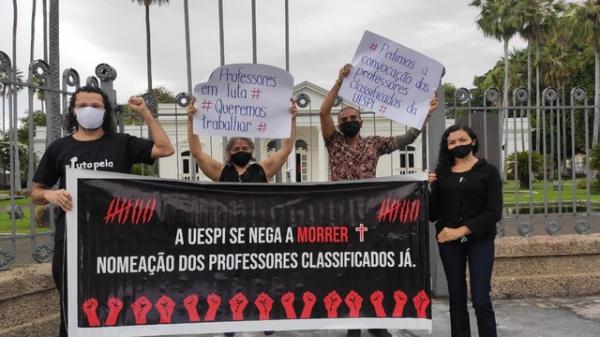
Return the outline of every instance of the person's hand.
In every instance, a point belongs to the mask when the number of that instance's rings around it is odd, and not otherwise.
[[[439,102],[437,95],[437,92],[434,92],[434,96],[431,100],[429,105],[429,109],[428,113],[427,118],[428,120],[429,118],[433,112],[434,111],[437,109]]]
[[[345,77],[347,77],[350,72],[352,68],[352,65],[350,64],[345,64],[340,70],[338,76],[338,80],[337,78],[336,83],[341,84],[343,81]]]
[[[470,233],[466,233],[463,227],[457,228],[452,228],[444,227],[437,236],[437,239],[439,243],[443,243],[457,240],[462,237]]]
[[[60,207],[66,212],[72,210],[72,197],[69,192],[64,189],[57,190],[46,190],[44,197],[47,201]]]
[[[140,117],[144,117],[144,115],[151,115],[151,114],[142,97],[136,96],[131,96],[128,101],[128,103],[129,107],[137,113]]]
[[[186,108],[187,116],[188,114],[188,119],[193,119],[193,117],[197,111],[197,110],[194,105],[195,101],[195,97],[192,97],[192,98],[189,104]]]
[[[428,173],[428,179],[429,183],[433,183],[437,180],[437,176],[435,172],[432,172]]]
[[[290,108],[289,110],[292,118],[292,120],[296,119],[297,115],[297,108],[296,103],[293,98],[290,99],[291,103]]]

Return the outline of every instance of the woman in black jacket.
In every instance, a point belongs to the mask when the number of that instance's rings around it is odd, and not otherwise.
[[[496,223],[502,218],[502,182],[497,168],[481,159],[474,156],[478,149],[477,137],[470,127],[462,125],[455,125],[448,128],[442,136],[438,161],[435,173],[430,173],[429,179],[431,183],[430,206],[430,220],[435,223],[439,250],[448,283],[451,326],[452,337],[460,337],[471,336],[467,303],[466,264],[469,263],[471,295],[480,337],[497,337],[495,316],[489,294],[494,255],[494,240],[496,233]]]

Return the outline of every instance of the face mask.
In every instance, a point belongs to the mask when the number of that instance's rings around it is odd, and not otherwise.
[[[252,154],[248,152],[243,151],[239,151],[231,155],[231,162],[232,162],[236,165],[242,167],[247,165],[250,160],[252,156]]]
[[[345,122],[340,124],[339,126],[340,130],[346,137],[350,138],[355,136],[359,132],[361,128],[360,123],[360,121],[348,121],[350,122]]]
[[[105,110],[97,108],[91,107],[84,107],[80,108],[76,108],[74,109],[78,123],[82,127],[89,130],[94,130],[99,128],[103,123]]]
[[[473,144],[471,143],[472,144],[468,144],[457,146],[449,150],[451,155],[456,158],[463,158],[470,154],[473,149]]]

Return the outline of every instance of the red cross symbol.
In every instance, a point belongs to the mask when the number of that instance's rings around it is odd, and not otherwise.
[[[359,240],[360,242],[364,242],[364,235],[367,230],[368,232],[368,228],[364,226],[365,225],[361,223],[358,228],[357,226],[355,229],[356,232],[359,232]]]

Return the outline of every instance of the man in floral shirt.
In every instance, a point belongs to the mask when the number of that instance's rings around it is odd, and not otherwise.
[[[419,129],[411,128],[403,135],[386,137],[378,136],[360,137],[360,130],[363,124],[359,111],[352,107],[344,107],[338,115],[338,131],[335,126],[331,114],[331,110],[344,78],[348,76],[351,68],[351,64],[346,64],[340,71],[335,84],[322,103],[320,111],[320,117],[322,133],[329,156],[329,167],[332,181],[364,179],[375,177],[377,164],[380,156],[387,154],[411,144],[417,138],[420,133]],[[369,332],[376,337],[393,337],[386,329],[370,329]],[[436,96],[431,101],[427,120],[433,111],[437,108],[438,101]],[[348,330],[346,337],[360,337],[361,330]]]
[[[346,64],[340,71],[335,84],[321,105],[320,114],[322,133],[329,155],[329,166],[332,181],[375,178],[378,159],[382,155],[387,154],[411,144],[421,132],[415,128],[411,128],[403,135],[386,137],[378,136],[360,137],[360,129],[363,123],[359,111],[352,107],[345,107],[338,115],[338,132],[331,116],[331,110],[344,78],[350,73],[351,64]],[[435,96],[431,101],[427,120],[433,111],[437,108],[438,101]]]

